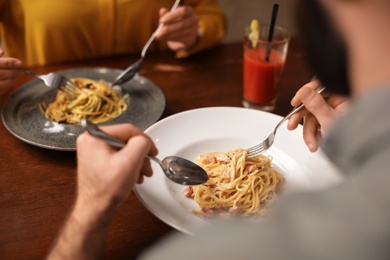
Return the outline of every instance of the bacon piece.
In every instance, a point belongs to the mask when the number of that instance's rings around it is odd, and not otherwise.
[[[212,155],[208,155],[202,159],[202,163],[205,164],[216,163],[217,161],[217,159]]]
[[[200,210],[205,214],[203,215],[208,218],[213,218],[215,214],[214,215],[214,210],[212,209],[206,208],[204,208]]]
[[[233,206],[228,209],[230,210],[228,210],[230,214],[234,214],[233,215],[238,213],[240,210],[240,209],[237,205],[233,205]]]
[[[193,190],[192,186],[188,186],[183,192],[183,195],[188,198],[191,198],[193,194]]]
[[[221,162],[228,163],[230,163],[231,159],[230,160],[229,156],[224,153],[219,153],[216,157],[217,160]]]

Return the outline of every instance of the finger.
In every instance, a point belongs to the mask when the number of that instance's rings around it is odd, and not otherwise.
[[[170,11],[166,8],[160,8],[159,13],[159,17],[160,19]],[[158,31],[157,32],[155,38],[156,40],[160,40],[162,36],[161,37],[162,33],[162,30],[163,32],[164,27]],[[161,23],[160,20],[159,23]]]
[[[328,103],[331,107],[336,108],[336,106],[338,111],[343,111],[347,110],[349,105],[348,98],[344,96],[338,95],[331,95],[327,100]]]
[[[145,161],[145,155],[150,154],[150,150],[152,149],[154,145],[150,138],[145,135],[136,135],[129,139],[126,145],[119,151],[117,152],[118,156],[123,156],[127,158],[131,157],[136,158],[135,161],[140,162],[140,165],[143,165]]]
[[[146,135],[138,128],[133,125],[129,124],[116,124],[118,125],[100,126],[102,130],[111,135],[117,138],[126,142],[133,137],[138,136],[142,136],[148,139],[151,144],[152,142],[152,145],[149,152],[150,155],[154,156],[158,153],[157,149],[150,138]]]
[[[335,117],[335,111],[319,93],[312,89],[307,87],[303,87],[297,94],[299,99],[301,99],[304,104],[306,109],[316,118],[321,126],[325,126],[327,128]]]
[[[137,183],[141,184],[143,181],[145,176],[146,177],[151,177],[153,175],[153,171],[151,165],[151,160],[150,160],[146,158],[144,159],[144,163],[142,167],[141,172],[139,179]]]
[[[189,48],[184,43],[176,41],[167,41],[167,44],[170,50],[174,52],[175,52],[182,50],[186,50],[184,49]]]
[[[22,63],[19,59],[13,58],[1,58],[0,61],[0,68],[3,69],[15,69],[20,67]]]
[[[150,140],[145,136],[139,135],[131,138],[128,142],[126,146],[119,151],[114,155],[115,159],[115,163],[119,164],[126,168],[131,169],[132,174],[137,174],[136,178],[133,180],[137,181],[140,175],[144,175],[143,174],[142,170],[149,170],[145,165],[145,157],[149,152],[151,148],[152,144]],[[151,171],[150,167],[149,171]]]
[[[304,107],[302,109],[291,116],[289,120],[287,128],[290,130],[294,130],[302,121],[310,112]]]
[[[294,107],[298,106],[302,104],[302,102],[299,97],[299,95],[300,91],[304,88],[309,88],[315,90],[320,84],[320,82],[318,80],[314,80],[306,84],[299,89],[296,94],[292,99],[291,101],[291,105]]]
[[[77,167],[79,172],[88,172],[88,168],[96,166],[94,165],[87,165],[91,158],[111,158],[109,157],[117,151],[108,144],[101,140],[92,136],[88,132],[84,132],[78,136],[76,141],[77,159],[77,163],[78,161]],[[96,162],[99,163],[101,162]]]
[[[303,137],[306,144],[310,151],[313,152],[317,151],[318,147],[317,135],[318,131],[318,122],[315,117],[311,114],[310,114],[305,117],[303,125]]]
[[[175,22],[167,25],[160,30],[160,38],[165,36],[168,35],[172,35],[180,33],[184,34],[197,35],[198,25],[198,18],[193,16],[192,17]]]
[[[164,15],[161,17],[159,22],[165,24],[169,24],[179,20],[182,20],[187,17],[194,15],[194,11],[192,7],[188,6],[181,6],[176,9],[176,10],[168,12]]]
[[[184,31],[180,31],[166,34],[167,33],[164,33],[162,34],[160,39],[158,40],[166,41],[179,42],[185,44],[183,45],[188,45],[194,43],[195,43],[197,35],[196,34],[196,30],[186,31],[182,30]]]
[[[176,34],[176,33],[163,36],[162,39],[158,39],[167,42],[168,46],[172,51],[176,51],[184,49],[188,49],[194,46],[197,40],[197,27],[193,27],[195,28],[188,30],[190,31],[181,31]]]
[[[106,142],[89,134],[87,131],[85,131],[77,137],[76,142],[77,152],[78,156],[89,150],[93,147],[93,151],[94,153],[98,152],[103,153],[103,151],[106,155],[107,151],[111,151],[113,154],[116,150],[113,147]]]
[[[126,141],[132,137],[136,135],[142,135],[143,133],[142,131],[133,125],[129,124],[114,124],[116,125],[100,126],[98,127],[100,128],[107,133],[115,137],[124,141]]]
[[[144,179],[143,175],[140,175],[137,181],[137,184],[142,184],[144,180]]]
[[[153,175],[153,171],[151,165],[151,160],[150,160],[146,158],[145,157],[143,166],[141,170],[142,175],[143,175],[147,177],[151,177]]]
[[[161,18],[162,17],[167,13],[170,11],[166,8],[160,8],[159,13],[160,20]]]
[[[289,130],[293,130],[296,129],[301,122],[304,117],[308,113],[304,114],[303,112],[305,111],[300,111],[293,115],[292,115],[288,121],[287,129]],[[308,111],[306,110],[305,110],[306,112]]]

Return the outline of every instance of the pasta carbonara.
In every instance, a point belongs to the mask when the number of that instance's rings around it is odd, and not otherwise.
[[[208,172],[209,179],[205,184],[187,187],[184,193],[185,196],[193,198],[201,208],[201,212],[194,212],[207,217],[213,217],[217,214],[222,216],[226,215],[259,216],[265,216],[269,207],[274,203],[277,197],[277,193],[281,189],[280,184],[284,181],[284,177],[271,167],[271,158],[261,155],[251,158],[247,158],[247,150],[239,149],[222,153],[218,152],[203,154],[199,155],[195,162]]]
[[[85,118],[94,123],[99,123],[107,121],[118,116],[127,109],[127,105],[126,101],[128,95],[121,97],[121,95],[115,91],[103,80],[98,81],[85,78],[72,78],[78,87],[75,91],[76,92],[73,96],[58,90],[55,101],[49,104],[43,103],[40,104],[40,108],[46,118],[51,119],[57,122],[63,122],[73,124],[79,124],[83,118]]]

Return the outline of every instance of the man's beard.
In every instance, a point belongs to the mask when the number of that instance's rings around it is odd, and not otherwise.
[[[307,56],[308,65],[317,78],[329,91],[345,95],[350,95],[350,89],[348,77],[347,54],[345,44],[332,24],[328,15],[319,1],[320,0],[297,0],[296,11],[296,20],[303,46]]]

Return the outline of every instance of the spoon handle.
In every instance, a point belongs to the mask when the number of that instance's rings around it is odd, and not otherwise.
[[[152,160],[156,162],[162,166],[162,161],[156,157],[151,156],[147,155],[145,155],[146,158]]]
[[[85,119],[82,120],[82,125],[88,132],[90,134],[93,136],[103,140],[112,146],[116,148],[123,148],[126,144],[125,142],[119,139],[108,134],[102,130],[96,125],[92,123]],[[154,161],[160,164],[161,166],[162,162],[157,158],[152,156],[146,155],[145,156],[146,158]]]

